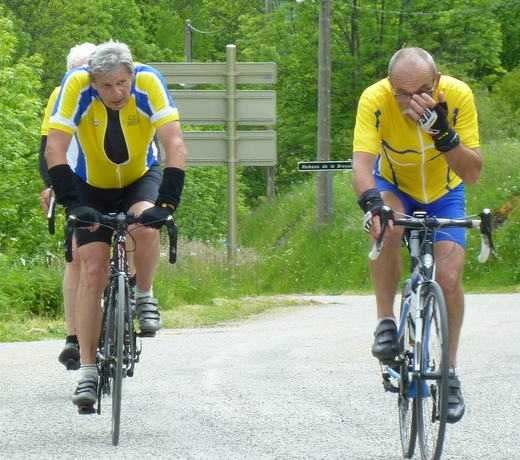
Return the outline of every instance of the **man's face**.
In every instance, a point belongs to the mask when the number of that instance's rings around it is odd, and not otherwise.
[[[96,89],[102,102],[109,108],[113,110],[121,110],[129,101],[131,92],[132,74],[122,63],[119,67],[112,71],[107,73],[96,73],[91,75],[92,86]]]
[[[431,68],[427,66],[415,66],[408,68],[404,65],[397,66],[389,77],[390,82],[392,86],[392,91],[401,110],[404,115],[408,115],[411,100],[414,95],[421,95],[433,97],[437,85],[439,74],[435,75]]]

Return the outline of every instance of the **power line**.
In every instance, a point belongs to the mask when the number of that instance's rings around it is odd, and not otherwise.
[[[186,27],[189,27],[191,31],[192,30],[198,33],[210,35],[218,34],[224,32],[224,29],[222,29],[215,31],[204,31],[197,28],[190,24]]]

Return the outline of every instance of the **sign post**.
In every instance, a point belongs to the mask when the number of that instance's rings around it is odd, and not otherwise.
[[[263,85],[276,83],[276,64],[269,62],[236,62],[236,46],[231,44],[226,46],[226,62],[208,63],[189,62],[179,63],[149,63],[161,72],[166,79],[180,113],[183,125],[199,127],[199,130],[186,130],[183,134],[188,150],[187,162],[189,166],[227,165],[228,171],[228,226],[227,253],[229,263],[235,260],[238,246],[237,211],[237,169],[238,165],[272,167],[276,165],[277,158],[276,143],[276,131],[272,129],[276,122],[276,92],[268,90],[238,90],[236,86],[244,84]],[[222,89],[203,90],[193,89],[198,84],[219,85]],[[223,129],[215,131],[200,130],[201,125],[221,125]],[[244,125],[263,128],[263,129],[239,131],[239,125]],[[182,89],[173,88],[174,85],[181,85]],[[185,54],[191,58],[191,50]],[[187,22],[187,28],[192,26]]]
[[[238,162],[236,144],[237,140],[236,133],[236,100],[235,89],[236,91],[235,77],[236,45],[227,45],[226,49],[227,69],[227,85],[226,89],[227,105],[227,134],[228,156],[228,240],[227,252],[229,262],[235,262],[238,243],[237,240],[237,186],[236,171]]]

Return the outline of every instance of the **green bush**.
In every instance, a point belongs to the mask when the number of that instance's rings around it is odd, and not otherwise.
[[[62,270],[58,267],[27,266],[13,265],[4,258],[0,261],[0,265],[3,275],[0,279],[0,322],[15,317],[43,316],[53,318],[62,316],[62,305],[61,288]]]

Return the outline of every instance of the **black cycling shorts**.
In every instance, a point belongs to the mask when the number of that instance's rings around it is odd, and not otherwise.
[[[159,165],[153,165],[144,176],[128,186],[120,189],[103,189],[94,187],[82,181],[78,181],[78,186],[81,205],[91,207],[103,213],[118,212],[126,212],[133,204],[143,201],[155,203],[162,178],[162,173]],[[87,229],[78,228],[75,233],[78,247],[93,242],[105,242],[109,245],[111,241],[112,231],[105,227],[102,227],[92,232]]]

